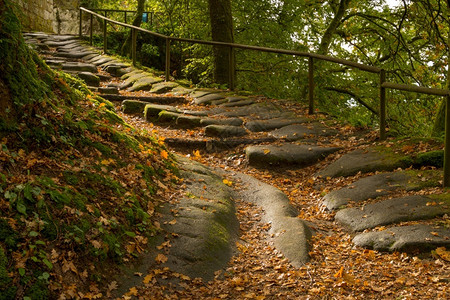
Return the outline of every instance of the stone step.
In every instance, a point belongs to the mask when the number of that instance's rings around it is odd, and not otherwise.
[[[336,161],[332,163],[324,169],[318,172],[315,176],[318,177],[320,176],[324,178],[330,177],[351,176],[356,174],[359,172],[366,173],[380,171],[392,171],[398,168],[406,168],[411,166],[412,162],[410,158],[404,155],[395,153],[386,149],[371,149],[365,150],[359,149],[344,155]]]
[[[412,221],[430,219],[450,213],[450,198],[448,194],[425,196],[416,195],[399,198],[395,198],[386,200],[371,204],[367,204],[362,207],[349,208],[338,211],[335,217],[336,221],[352,231],[361,231],[379,226],[393,224],[408,221]]]
[[[288,143],[281,145],[265,145],[251,146],[246,148],[245,153],[250,165],[263,168],[280,167],[303,167],[311,165],[323,159],[330,154],[331,154],[341,149],[340,148],[334,147],[324,147],[313,145],[301,145]]]
[[[287,126],[293,124],[309,122],[309,119],[305,118],[302,118],[296,117],[294,118],[276,118],[265,120],[258,120],[248,121],[245,125],[245,127],[249,130],[253,132],[262,132],[269,131]]]
[[[186,103],[186,98],[182,97],[166,96],[143,96],[123,95],[106,95],[102,97],[110,101],[115,101],[134,100],[145,101],[143,102],[162,104],[171,104],[180,103],[178,104]]]
[[[317,122],[313,122],[306,125],[300,124],[295,124],[286,126],[275,130],[268,134],[277,138],[282,138],[288,141],[294,141],[302,139],[312,138],[320,136],[325,137],[333,136],[338,134],[338,131],[329,128]]]
[[[428,251],[440,247],[450,247],[450,229],[440,225],[433,226],[421,224],[406,226],[394,227],[380,231],[363,233],[356,235],[353,239],[353,243],[357,246],[363,247],[380,251],[403,251],[415,250]]]
[[[442,172],[435,170],[411,170],[409,171],[405,171],[385,173],[378,174],[361,179],[353,183],[346,187],[331,192],[324,196],[322,200],[324,205],[330,210],[335,210],[341,208],[351,202],[358,203],[370,199],[388,195],[392,192],[402,189],[408,191],[418,190],[429,187],[436,187],[441,185],[440,181],[442,178]]]

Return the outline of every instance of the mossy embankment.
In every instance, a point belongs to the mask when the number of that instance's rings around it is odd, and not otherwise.
[[[154,215],[154,208],[162,201],[170,183],[177,180],[175,165],[160,139],[152,135],[136,131],[115,114],[113,106],[108,102],[91,94],[81,82],[65,74],[52,71],[24,44],[19,22],[14,13],[14,4],[9,0],[0,0],[0,208],[0,299],[45,299],[64,295],[68,297],[85,297],[105,293],[99,286],[106,286],[107,269],[132,259],[144,251],[147,243],[160,229]]]

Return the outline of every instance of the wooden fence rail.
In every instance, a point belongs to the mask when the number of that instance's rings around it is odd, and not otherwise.
[[[135,11],[113,10],[106,10],[102,9],[92,10],[80,7],[79,30],[80,37],[82,37],[82,16],[83,12],[90,15],[90,40],[91,46],[93,39],[93,18],[94,16],[104,21],[103,36],[103,40],[104,52],[107,53],[107,23],[119,25],[130,29],[132,34],[132,42],[131,53],[133,65],[136,65],[136,54],[137,32],[145,33],[160,38],[165,39],[166,44],[165,71],[165,80],[168,81],[170,76],[170,53],[171,41],[185,42],[186,43],[228,47],[231,54],[236,49],[241,49],[289,55],[308,58],[308,80],[309,114],[314,114],[314,60],[319,60],[331,62],[362,70],[367,72],[379,74],[379,133],[381,141],[386,139],[386,89],[392,89],[424,94],[446,97],[445,136],[444,163],[444,174],[443,187],[450,187],[450,91],[448,90],[423,87],[412,85],[408,85],[386,82],[386,71],[381,68],[334,57],[313,53],[248,45],[183,38],[168,36],[122,22],[117,21],[107,18],[107,12],[124,12],[126,21],[126,13]],[[229,89],[233,90],[235,85],[233,55],[230,55]],[[103,16],[94,11],[103,12]]]

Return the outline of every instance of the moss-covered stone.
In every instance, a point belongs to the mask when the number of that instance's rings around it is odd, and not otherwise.
[[[175,125],[176,121],[176,120],[182,115],[176,112],[172,112],[164,110],[159,113],[157,121],[160,123],[171,123]]]
[[[175,107],[167,105],[149,104],[147,104],[144,109],[144,116],[146,120],[150,122],[154,121],[158,118],[161,111],[165,111],[176,112],[178,111]]]
[[[153,85],[159,83],[163,81],[163,79],[161,78],[150,76],[146,76],[142,78],[141,78],[135,82],[134,83],[129,89],[129,91],[147,91],[151,90]]]
[[[421,166],[433,166],[438,168],[442,168],[444,163],[444,151],[442,150],[435,150],[437,151],[432,151],[418,154],[415,159],[414,162],[415,165],[420,167]]]
[[[165,93],[172,90],[174,88],[180,85],[174,82],[159,82],[161,83],[154,84],[150,91],[150,92],[160,94]]]
[[[127,114],[135,114],[139,113],[143,114],[145,106],[148,105],[148,102],[135,100],[124,100],[122,103],[122,111]]]

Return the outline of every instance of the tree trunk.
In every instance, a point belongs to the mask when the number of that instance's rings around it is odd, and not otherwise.
[[[340,2],[336,12],[333,19],[327,28],[321,40],[321,42],[319,46],[318,53],[321,54],[325,55],[327,54],[335,33],[340,24],[341,21],[348,7],[351,0],[340,0]]]
[[[432,136],[435,137],[442,137],[445,131],[445,115],[446,105],[446,101],[445,97],[443,101],[442,101],[437,114],[433,128],[432,132]],[[450,68],[447,68],[446,88],[450,90]],[[446,0],[447,6],[447,23],[448,25],[450,21],[450,0]],[[450,58],[450,32],[448,33],[447,48],[447,57]],[[450,25],[449,25],[449,29],[450,29]]]
[[[233,25],[231,7],[231,0],[208,0],[211,25],[211,30],[212,40],[215,41],[234,43]],[[230,55],[233,55],[229,47],[214,47],[214,78],[215,82],[220,84],[229,83],[230,67]]]
[[[133,26],[140,27],[140,26],[142,22],[142,17],[144,10],[146,0],[136,0],[138,1],[137,6],[137,10],[132,23]],[[121,48],[121,55],[126,56],[130,54],[131,48],[132,39],[131,30]]]

